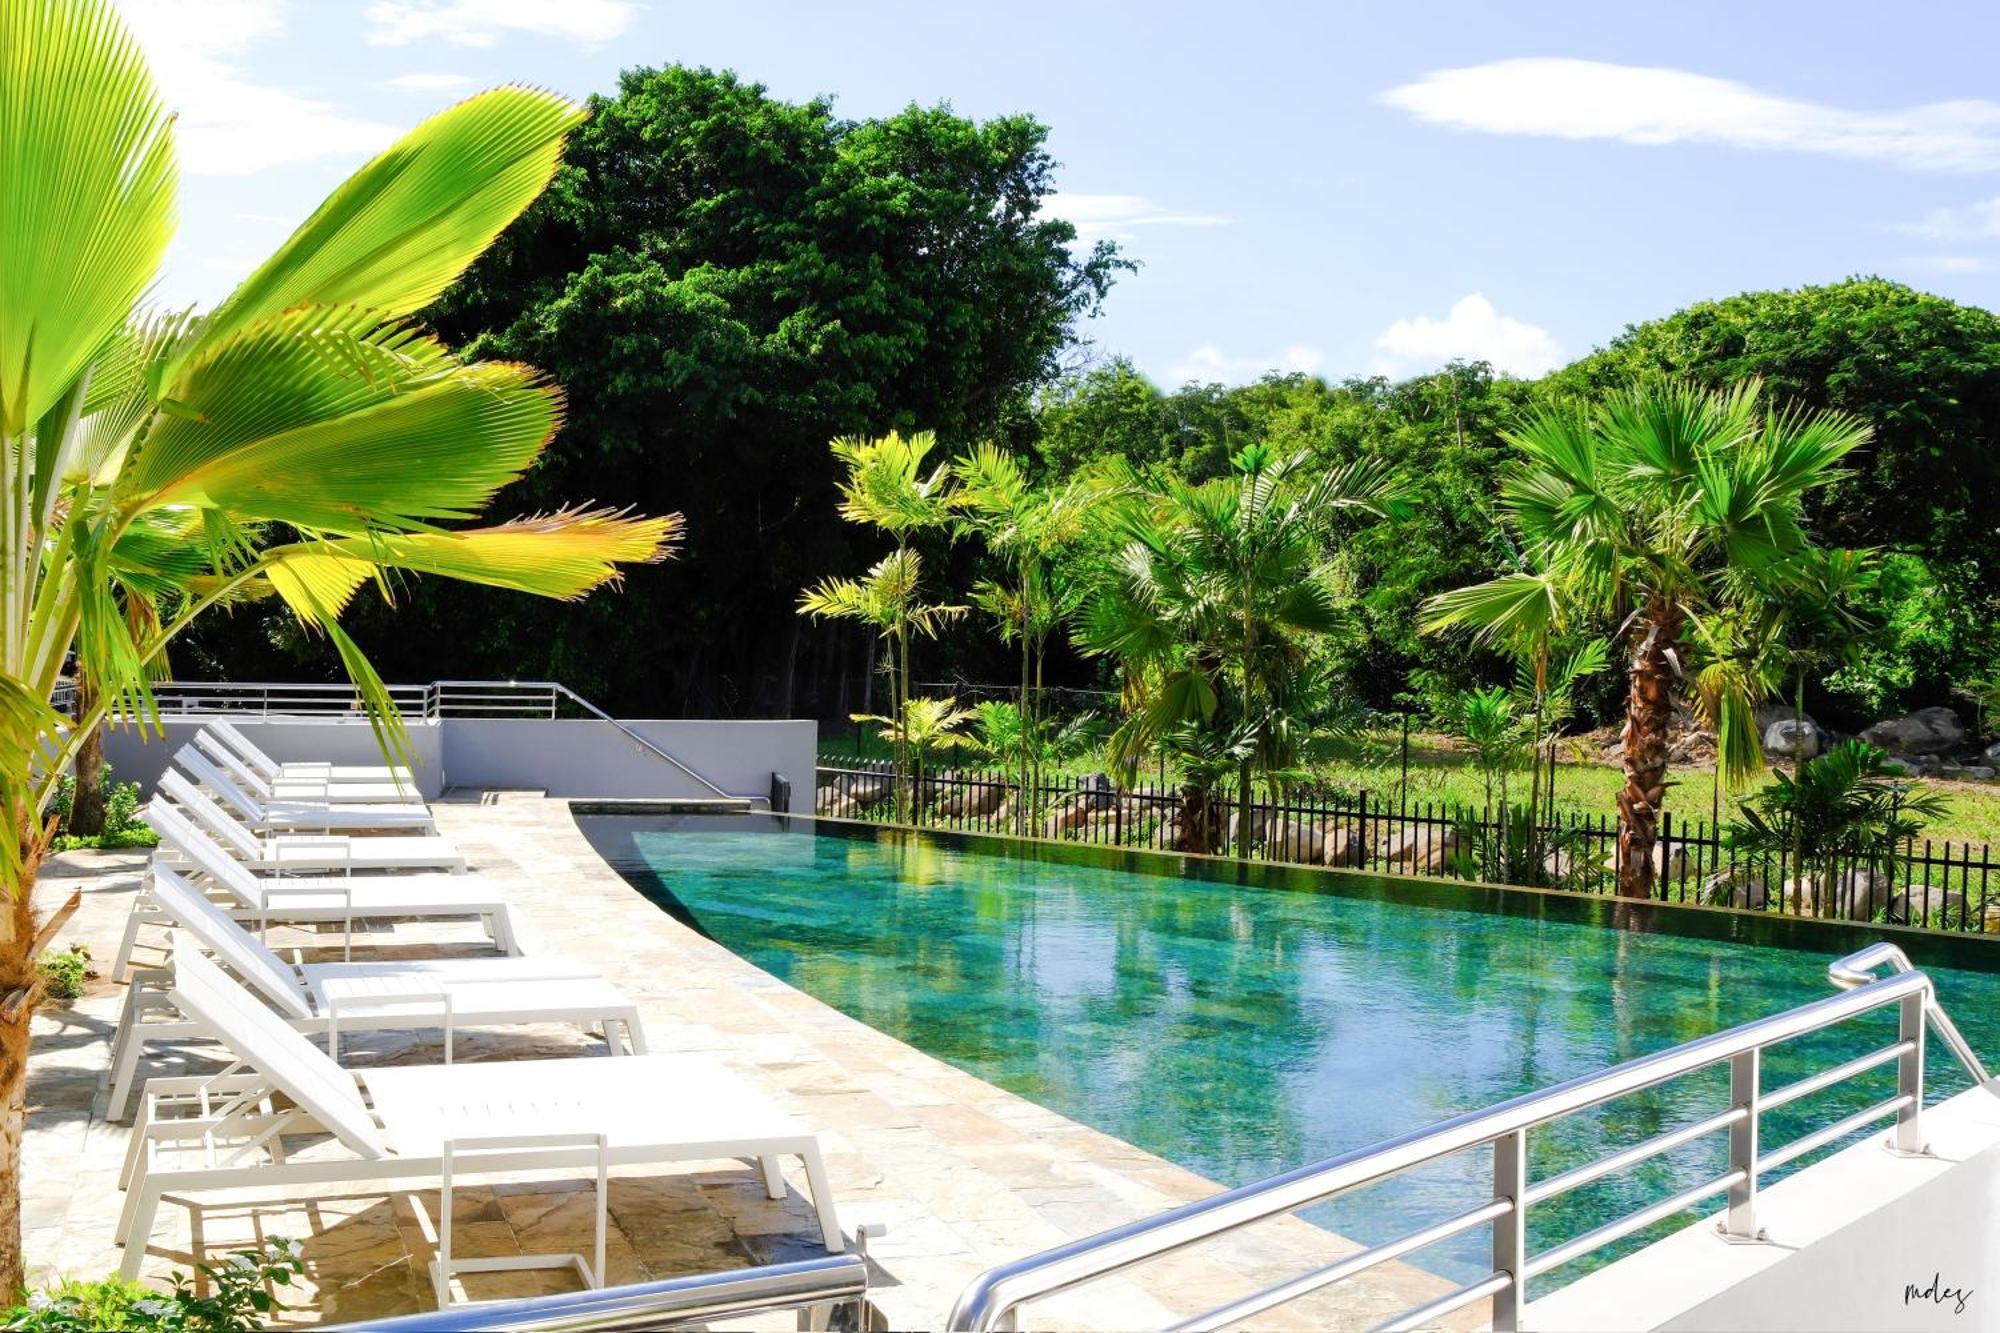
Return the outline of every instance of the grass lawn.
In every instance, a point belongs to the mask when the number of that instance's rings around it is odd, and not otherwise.
[[[1480,775],[1442,736],[1411,734],[1407,799],[1412,802],[1478,806],[1486,799]],[[1336,786],[1370,793],[1372,798],[1396,801],[1402,780],[1400,736],[1392,732],[1358,743],[1342,745],[1333,756],[1313,765],[1317,777]],[[1926,780],[1923,785],[1944,794],[1949,809],[1922,835],[1941,842],[2000,843],[2000,784]],[[1619,768],[1601,763],[1558,762],[1556,781],[1557,807],[1566,813],[1612,816],[1623,775]],[[1713,768],[1693,765],[1669,771],[1668,810],[1677,821],[1710,818]],[[842,728],[822,731],[821,762],[854,758],[857,752],[854,731]],[[1722,793],[1722,818],[1734,818],[1742,796],[1752,794],[1769,779],[1758,779],[1742,794]],[[1062,774],[1075,777],[1102,767],[1093,755],[1059,766]],[[886,761],[891,748],[872,733],[865,736],[864,757]],[[927,768],[968,763],[963,753],[931,758]],[[1514,798],[1525,798],[1529,776],[1524,770],[1511,781]]]

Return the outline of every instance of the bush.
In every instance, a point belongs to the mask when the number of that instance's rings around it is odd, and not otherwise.
[[[83,996],[86,980],[91,974],[89,968],[90,953],[86,945],[79,943],[60,951],[54,950],[45,951],[37,963],[46,995],[60,1001],[73,1001]]]
[[[57,852],[86,848],[103,849],[148,848],[157,845],[157,836],[138,816],[140,793],[136,782],[114,782],[108,765],[104,771],[105,793],[105,819],[102,833],[94,836],[74,835],[66,830],[74,796],[75,781],[73,774],[63,774],[49,806],[58,817],[57,832],[50,849]]]
[[[172,1290],[167,1294],[113,1277],[98,1281],[66,1280],[45,1291],[28,1293],[24,1302],[6,1311],[0,1329],[39,1333],[125,1333],[129,1330],[165,1333],[249,1333],[264,1326],[266,1317],[286,1307],[265,1287],[286,1287],[305,1270],[292,1241],[275,1236],[264,1248],[233,1251],[220,1264],[195,1266],[208,1279],[210,1294],[198,1297],[192,1277],[178,1272],[171,1275]]]

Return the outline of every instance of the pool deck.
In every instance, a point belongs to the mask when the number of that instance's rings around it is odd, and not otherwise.
[[[456,793],[436,806],[440,827],[510,899],[526,949],[587,959],[640,1002],[652,1050],[709,1052],[819,1132],[843,1226],[886,1222],[888,1234],[870,1243],[872,1298],[890,1328],[938,1328],[963,1284],[985,1268],[1215,1193],[1215,1183],[957,1070],[794,989],[677,922],[629,886],[591,849],[563,802],[528,793]],[[95,1275],[115,1268],[116,1175],[129,1130],[105,1119],[108,1043],[125,988],[99,979],[74,1007],[48,1006],[37,1016],[23,1190],[30,1275]],[[288,1321],[350,1320],[431,1308],[426,1262],[436,1191],[384,1196],[379,1190],[294,1203],[263,1197],[163,1209],[146,1266],[149,1276],[186,1268],[195,1249],[210,1260],[254,1235],[296,1238],[309,1265],[307,1299]],[[621,1175],[612,1186],[609,1280],[624,1282],[781,1261],[823,1252],[797,1186],[783,1204],[767,1200],[748,1166],[720,1163]],[[1145,1268],[1145,1290],[1117,1278],[1030,1306],[1026,1327],[1118,1330],[1162,1326],[1352,1253],[1354,1244],[1296,1219],[1283,1219]],[[459,1192],[459,1252],[485,1255],[587,1248],[588,1193],[581,1184],[518,1179]],[[145,860],[141,853],[70,853],[45,867],[42,894],[51,906],[81,886],[85,903],[58,941],[85,940],[106,972]],[[1393,1264],[1253,1322],[1268,1329],[1361,1328],[1448,1291],[1452,1284],[1404,1264]],[[596,1038],[556,1027],[460,1036],[460,1060],[602,1052]],[[468,927],[402,925],[367,940],[418,953],[471,938]],[[418,1062],[441,1058],[435,1042],[378,1035],[350,1049],[372,1061]],[[510,1273],[467,1279],[469,1294],[488,1298],[564,1288],[559,1278]],[[186,1047],[149,1063],[153,1074],[216,1069],[212,1048]],[[273,946],[336,958],[325,934],[273,931]]]

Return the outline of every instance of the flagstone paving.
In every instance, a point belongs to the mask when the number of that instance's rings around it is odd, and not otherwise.
[[[1215,1193],[1214,1183],[946,1065],[783,984],[657,909],[600,860],[573,823],[566,803],[526,793],[457,793],[437,806],[440,827],[512,901],[526,948],[587,958],[640,1002],[654,1051],[707,1051],[818,1130],[844,1227],[884,1222],[888,1233],[870,1243],[872,1299],[883,1328],[937,1328],[961,1287],[982,1269]],[[333,1192],[305,1200],[238,1195],[163,1208],[145,1265],[150,1278],[273,1235],[298,1240],[309,1270],[287,1322],[345,1321],[433,1307],[427,1265],[435,1235],[437,1193]],[[125,988],[99,978],[76,1005],[46,1007],[37,1018],[24,1179],[25,1248],[35,1278],[113,1270],[121,1255],[111,1241],[127,1127],[106,1121],[108,1044]],[[747,1165],[724,1162],[620,1174],[611,1187],[608,1281],[618,1283],[776,1262],[823,1253],[797,1178],[786,1201],[770,1201]],[[1158,1327],[1353,1252],[1350,1241],[1286,1218],[1145,1268],[1144,1289],[1118,1278],[1031,1305],[1024,1326],[1111,1329]],[[524,1178],[458,1191],[455,1249],[470,1256],[588,1250],[591,1207],[585,1184]],[[80,886],[85,902],[59,939],[87,941],[105,971],[146,862],[142,853],[69,853],[46,866],[40,891],[51,906]],[[1361,1328],[1448,1290],[1445,1281],[1394,1263],[1337,1289],[1258,1319],[1256,1328]],[[603,1052],[596,1037],[552,1027],[460,1035],[459,1060]],[[474,951],[472,928],[403,923],[364,942],[390,952]],[[442,1058],[434,1041],[377,1034],[342,1042],[343,1059],[401,1063]],[[485,1299],[565,1288],[561,1274],[470,1275],[462,1294]],[[146,1067],[154,1075],[219,1069],[214,1047],[169,1048]],[[338,957],[325,934],[273,930],[272,943],[303,958]]]

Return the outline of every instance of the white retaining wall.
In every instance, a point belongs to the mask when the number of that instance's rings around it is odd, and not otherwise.
[[[578,798],[702,798],[712,793],[602,720],[450,718],[408,726],[418,784],[427,799],[448,787],[538,789],[555,796]],[[775,771],[791,780],[794,810],[811,811],[817,746],[817,724],[810,720],[633,720],[625,724],[734,796],[766,797]],[[280,760],[328,760],[336,763],[378,764],[383,761],[371,728],[363,720],[236,718],[237,725],[259,746]],[[105,755],[119,780],[137,780],[148,795],[175,750],[191,741],[202,725],[198,718],[167,719],[165,741],[123,727],[105,731]]]

